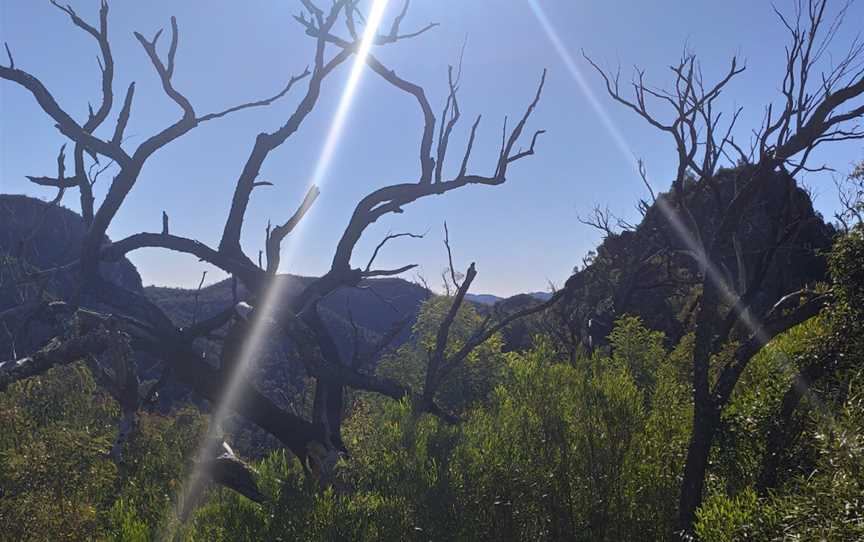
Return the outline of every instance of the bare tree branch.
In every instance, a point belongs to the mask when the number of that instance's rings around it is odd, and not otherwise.
[[[405,232],[396,234],[388,233],[375,248],[371,257],[364,270],[364,273],[369,273],[372,265],[382,247],[389,241],[398,238],[403,237],[418,238],[422,239],[425,234],[416,234]]]
[[[277,226],[270,231],[266,239],[267,263],[267,272],[274,275],[278,269],[280,261],[280,251],[281,243],[288,234],[293,231],[314,203],[321,191],[313,184],[308,190],[302,203],[292,216],[283,224]]]

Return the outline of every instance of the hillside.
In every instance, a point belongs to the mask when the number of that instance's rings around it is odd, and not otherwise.
[[[395,323],[408,317],[409,323],[397,337],[395,343],[402,343],[410,333],[410,323],[416,315],[420,305],[427,296],[426,290],[416,284],[397,278],[364,280],[357,288],[339,290],[321,302],[321,311],[334,327],[341,331],[336,335],[341,339],[340,348],[350,348],[348,341],[352,333],[351,318],[367,342],[376,340],[391,329]],[[191,323],[197,306],[197,318],[203,319],[216,314],[232,303],[232,281],[227,279],[203,288],[199,291],[189,289],[149,286],[144,288],[145,294],[163,308],[179,325]],[[285,285],[279,287],[287,300],[293,297],[314,280],[311,276],[282,275]],[[242,285],[238,285],[238,299],[245,299],[246,292]]]
[[[66,207],[52,205],[40,200],[20,195],[0,194],[0,313],[25,302],[38,299],[68,299],[75,293],[77,282],[74,270],[64,270],[44,276],[37,281],[26,278],[32,273],[52,269],[75,261],[86,231],[81,216]],[[19,354],[27,353],[50,339],[50,331],[32,325],[26,330],[16,329],[0,333],[0,359],[9,359],[13,349]],[[142,289],[141,279],[135,267],[125,258],[121,261],[101,264],[101,272],[112,281],[130,290],[138,291]]]
[[[0,215],[2,219],[0,231],[0,257],[21,259],[34,269],[44,270],[67,264],[76,260],[86,230],[80,215],[69,209],[58,205],[51,205],[41,200],[21,195],[0,194]],[[101,270],[103,275],[127,289],[140,291],[142,287],[141,278],[134,266],[127,259],[118,262],[102,263]],[[58,273],[54,279],[54,286],[60,289],[54,292],[60,297],[70,294],[75,284],[71,273]],[[4,280],[4,289],[0,291],[0,310],[11,305],[9,282]]]
[[[652,329],[664,332],[670,344],[674,344],[688,331],[694,308],[698,270],[687,252],[690,248],[686,239],[670,223],[662,210],[664,206],[675,207],[670,193],[662,193],[646,210],[640,223],[633,228],[607,235],[589,259],[589,263],[569,280],[567,287],[574,292],[570,306],[559,309],[559,315],[585,345],[603,343],[616,318],[626,314],[637,315]],[[827,279],[826,253],[830,248],[837,231],[814,210],[809,194],[788,175],[777,173],[765,180],[745,214],[736,242],[728,245],[717,268],[723,279],[742,293],[757,277],[752,273],[778,239],[783,239],[773,256],[774,260],[755,297],[753,311],[758,314],[768,309],[771,302],[784,294]],[[704,238],[709,240],[718,226],[722,212],[731,202],[741,178],[747,174],[746,167],[719,171],[713,188],[706,183],[690,183],[685,186],[687,204]],[[778,224],[793,224],[789,231],[778,231]]]

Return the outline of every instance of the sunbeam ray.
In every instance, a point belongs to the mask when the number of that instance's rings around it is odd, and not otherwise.
[[[237,400],[240,385],[261,353],[262,347],[267,341],[269,329],[266,318],[256,318],[246,338],[221,400],[210,420],[210,430],[198,449],[196,465],[182,489],[178,510],[184,510],[194,506],[200,496],[206,481],[206,475],[200,466],[211,452],[211,443],[221,438],[221,426]],[[360,43],[328,131],[313,174],[308,184],[320,187],[327,181],[327,175],[340,140],[359,85],[366,61],[389,0],[373,0]],[[260,299],[256,310],[264,314],[272,314],[283,299],[284,281],[272,281]],[[302,227],[302,223],[292,232],[293,242],[289,243],[287,253],[283,257],[283,261],[289,261]],[[170,530],[179,526],[176,520]],[[170,539],[170,531],[165,539]]]
[[[638,179],[640,173],[639,161],[631,146],[587,83],[584,76],[541,6],[537,0],[526,0],[541,27],[570,74],[589,103],[618,149],[631,165]],[[738,300],[738,296],[712,261],[707,257],[703,246],[683,223],[678,215],[664,198],[657,198],[656,203],[678,238],[696,258],[703,269],[708,280],[714,283],[729,306],[734,306]],[[807,386],[793,380],[798,389],[811,403],[824,422],[830,425],[834,425],[834,418],[822,401],[812,393]],[[748,311],[742,314],[740,320],[757,339],[764,341],[768,338],[761,322]],[[797,372],[797,368],[784,352],[778,351],[781,369],[792,378]],[[650,185],[650,179],[645,179]]]

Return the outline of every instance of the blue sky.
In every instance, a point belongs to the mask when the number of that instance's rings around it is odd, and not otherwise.
[[[535,155],[512,166],[504,186],[467,188],[414,204],[371,227],[355,252],[355,264],[362,264],[387,231],[429,232],[424,240],[400,239],[387,246],[378,260],[382,268],[414,263],[434,287],[446,263],[442,222],[448,220],[456,265],[461,268],[476,260],[479,273],[473,291],[503,295],[546,288],[550,280],[561,285],[583,254],[598,243],[598,234],[576,219],[599,202],[625,218],[635,218],[634,204],[647,194],[632,169],[632,157],[621,151],[561,59],[526,0],[414,0],[404,29],[439,21],[440,26],[418,38],[374,50],[378,56],[401,75],[424,86],[436,112],[446,97],[446,71],[467,36],[460,101],[465,121],[454,132],[448,169],[455,174],[471,118],[483,113],[471,168],[487,174],[493,169],[504,115],[519,115],[530,100],[543,67],[549,70],[546,89],[529,128],[546,128]],[[743,105],[739,139],[758,125],[763,106],[776,97],[783,68],[784,31],[766,1],[536,0],[634,154],[644,159],[656,189],[665,189],[676,165],[672,141],[606,98],[598,79],[581,57],[582,48],[606,66],[638,64],[659,87],[669,81],[668,65],[678,58],[685,43],[699,55],[708,77],[720,75],[735,52],[745,58],[748,69],[732,83],[717,104],[730,111]],[[111,7],[110,31],[116,64],[115,92],[120,100],[129,81],[136,81],[136,100],[127,134],[130,148],[177,118],[177,107],[161,92],[156,75],[132,33],[135,29],[149,37],[175,14],[181,29],[175,83],[201,114],[272,94],[310,62],[313,44],[291,17],[300,4],[291,0],[207,1],[153,0],[149,2],[115,1]],[[293,110],[303,91],[299,86],[278,104],[205,124],[153,155],[109,231],[114,240],[139,231],[158,231],[163,208],[171,216],[172,232],[217,245],[236,180],[257,133],[276,129]],[[412,98],[365,71],[320,196],[299,233],[288,240],[290,257],[283,261],[283,271],[314,275],[325,271],[356,201],[378,186],[417,179],[421,115]],[[1,0],[0,40],[8,42],[18,66],[38,76],[73,117],[85,118],[88,103],[100,100],[96,44],[46,0]],[[348,64],[325,82],[321,101],[297,134],[269,157],[260,176],[276,185],[255,191],[244,228],[243,245],[252,256],[262,247],[267,220],[284,221],[298,205],[313,172],[349,70]],[[0,191],[51,198],[54,192],[28,184],[24,175],[51,175],[62,138],[28,93],[4,81],[0,85]],[[131,255],[146,284],[194,286],[207,266],[190,257],[153,249]],[[864,155],[860,142],[828,145],[812,159],[845,172]],[[817,193],[816,207],[830,217],[836,203],[830,176],[816,173],[803,178]],[[851,8],[837,51],[862,27],[864,8],[859,2]],[[98,1],[76,0],[72,4],[81,16],[95,22]],[[110,177],[96,183],[97,201],[105,193]],[[77,209],[77,193],[69,191],[63,204]],[[207,279],[221,278],[211,269]]]

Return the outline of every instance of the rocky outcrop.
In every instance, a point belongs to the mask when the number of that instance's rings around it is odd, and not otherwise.
[[[42,300],[68,299],[75,293],[78,283],[75,269],[65,269],[33,279],[34,273],[57,268],[76,261],[86,230],[84,222],[78,214],[66,208],[25,196],[0,194],[0,313]],[[4,360],[14,356],[30,353],[51,338],[54,330],[26,320],[13,312],[7,312],[0,325],[0,359]],[[105,277],[129,290],[138,291],[142,289],[141,278],[135,268],[127,259],[121,261],[101,264],[100,270]]]
[[[69,209],[27,196],[0,194],[0,256],[8,262],[13,258],[30,270],[46,270],[76,261],[87,228],[80,215]],[[139,291],[143,288],[141,279],[135,267],[127,259],[116,262],[102,263],[101,273],[113,282],[130,290]],[[76,278],[74,273],[58,273],[51,286],[57,289],[52,293],[60,298],[70,294],[75,285]],[[9,301],[7,292],[0,300],[0,309],[8,305]],[[10,283],[3,284],[5,290]]]
[[[568,288],[573,290],[572,303],[561,312],[578,330],[583,344],[595,346],[603,342],[615,319],[625,314],[639,315],[649,328],[663,331],[671,343],[676,342],[688,329],[698,292],[698,271],[693,259],[685,253],[692,248],[684,231],[679,231],[663,210],[665,206],[677,214],[675,199],[669,194],[660,194],[657,201],[647,208],[641,223],[633,229],[607,236],[589,263],[568,281]],[[739,293],[759,278],[754,273],[770,248],[782,240],[753,300],[756,314],[766,310],[784,294],[826,279],[827,270],[824,252],[830,248],[835,231],[814,209],[809,195],[787,174],[780,172],[759,180],[759,191],[746,211],[734,239],[724,243],[716,268],[726,282]],[[713,182],[688,182],[685,187],[685,199],[703,239],[711,239],[719,226],[723,213],[751,170],[747,167],[719,171]]]

